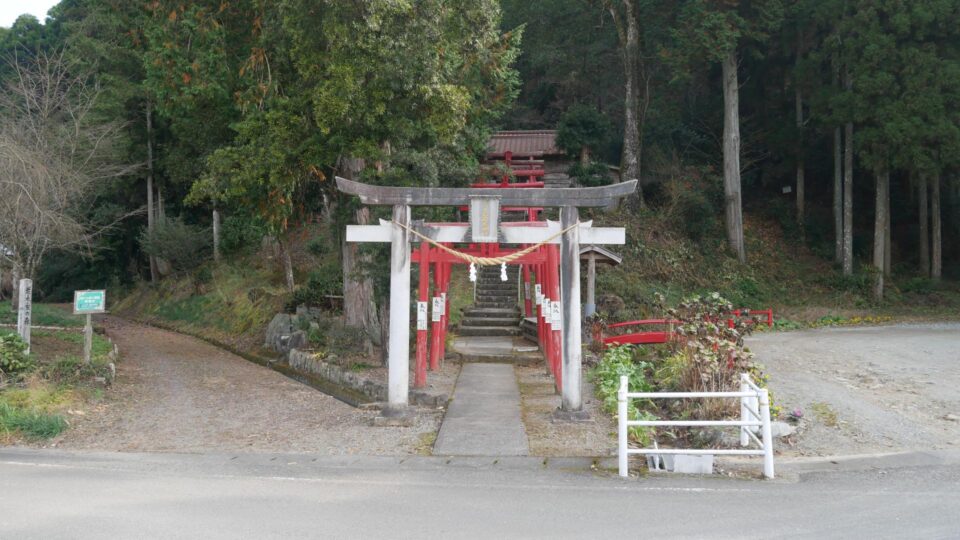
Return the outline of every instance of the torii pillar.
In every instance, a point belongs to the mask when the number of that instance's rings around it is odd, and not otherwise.
[[[388,346],[388,405],[390,410],[384,411],[386,417],[397,412],[397,408],[405,408],[408,402],[409,386],[410,278],[411,254],[409,231],[401,226],[393,226],[391,232],[389,339]],[[409,205],[393,205],[392,220],[399,224],[409,226],[411,214]]]
[[[582,323],[580,281],[580,235],[579,227],[573,227],[579,220],[578,208],[573,206],[565,206],[560,208],[560,225],[562,230],[570,229],[561,236],[560,259],[561,300],[563,309],[561,382],[562,386],[561,410],[569,412],[582,412]]]

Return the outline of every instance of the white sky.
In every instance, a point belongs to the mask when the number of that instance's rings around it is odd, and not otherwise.
[[[27,13],[34,15],[42,24],[45,20],[47,11],[59,2],[59,0],[0,0],[0,27],[4,27],[9,28],[19,15]]]

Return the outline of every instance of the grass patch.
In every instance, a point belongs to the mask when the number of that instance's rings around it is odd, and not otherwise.
[[[358,372],[373,369],[377,367],[365,362],[351,362],[349,369],[354,372]]]
[[[828,427],[839,427],[839,418],[837,413],[827,404],[823,402],[816,402],[811,405],[811,409],[817,418]]]
[[[82,316],[74,315],[64,308],[55,304],[34,303],[32,307],[32,324],[36,326],[51,326],[78,327],[83,326],[84,320]],[[17,313],[12,309],[10,302],[4,302],[0,304],[0,324],[17,324]]]
[[[427,456],[432,455],[433,447],[436,441],[437,436],[437,432],[422,433],[415,449],[416,454]]]
[[[43,413],[35,410],[17,408],[0,401],[0,431],[7,433],[15,431],[30,439],[48,439],[57,436],[66,429],[67,423],[61,415]]]
[[[108,339],[98,334],[93,335],[92,360],[90,364],[82,362],[83,334],[73,330],[36,330],[33,335],[33,346],[31,354],[33,365],[30,370],[21,374],[0,392],[0,443],[5,444],[48,439],[60,435],[69,425],[61,413],[74,409],[79,409],[85,403],[102,399],[103,390],[89,386],[95,377],[107,377],[110,373],[109,367],[112,345]]]

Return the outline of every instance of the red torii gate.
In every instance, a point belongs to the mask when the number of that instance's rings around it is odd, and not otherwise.
[[[421,247],[412,251],[411,262],[419,264],[417,342],[414,388],[424,387],[427,382],[427,370],[437,371],[445,354],[445,346],[449,317],[449,304],[446,300],[452,264],[467,264],[464,260],[421,242]],[[538,343],[543,350],[550,374],[555,376],[557,389],[562,388],[562,375],[559,367],[561,356],[561,331],[554,322],[553,313],[546,313],[546,306],[560,303],[559,249],[557,245],[544,245],[533,252],[522,256],[511,263],[521,265],[525,288],[524,301],[524,315],[537,317]],[[486,250],[483,244],[473,244],[465,249],[458,249],[459,252],[475,256],[494,257],[510,255],[523,249],[503,249],[497,244],[490,244]],[[434,291],[432,306],[440,306],[440,314],[434,312],[432,320],[426,323],[427,309],[430,305],[430,268],[433,264],[433,283]],[[528,294],[530,276],[535,280],[535,288],[542,297],[536,299],[536,312],[533,311],[533,303]],[[536,224],[547,227],[547,222],[518,222],[524,226]],[[437,223],[432,226],[457,226],[463,224],[449,224]],[[432,336],[428,346],[428,325]],[[507,227],[512,223],[506,222],[501,225]]]

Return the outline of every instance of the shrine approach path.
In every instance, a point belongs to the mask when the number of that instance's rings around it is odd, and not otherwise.
[[[105,392],[102,402],[68,414],[71,427],[51,444],[62,448],[116,451],[158,452],[269,452],[273,451],[336,454],[392,455],[413,453],[438,428],[439,416],[420,415],[412,427],[371,427],[370,421],[375,412],[358,410],[318,391],[198,339],[108,316],[103,322],[108,334],[119,346],[121,353],[115,384]]]

